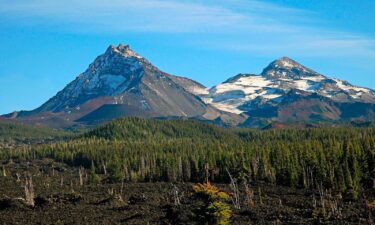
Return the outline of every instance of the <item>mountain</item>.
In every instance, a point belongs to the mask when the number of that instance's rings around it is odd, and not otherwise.
[[[207,89],[203,85],[189,79],[168,74],[161,71],[147,60],[131,50],[129,46],[120,45],[116,46],[109,46],[105,53],[99,56],[91,63],[86,71],[81,74],[53,97],[37,109],[30,111],[22,111],[6,115],[7,117],[16,118],[35,123],[44,123],[49,125],[68,126],[78,122],[87,124],[103,122],[125,116],[154,117],[193,118],[203,120],[213,120],[218,119],[230,123],[242,117],[227,112],[223,112],[210,105],[204,103],[198,95],[207,94]]]
[[[260,127],[278,127],[290,124],[299,127],[322,127],[322,123],[329,124],[342,123],[349,124],[352,120],[361,123],[375,120],[375,91],[370,89],[352,85],[348,82],[328,77],[306,67],[287,57],[283,57],[270,63],[260,74],[239,74],[209,89],[197,82],[187,78],[171,75],[160,70],[146,59],[136,53],[129,47],[121,45],[115,46],[109,46],[105,53],[99,56],[89,65],[88,69],[40,107],[31,111],[22,111],[4,115],[9,119],[21,120],[26,123],[41,124],[53,127],[63,127],[96,124],[126,116],[134,116],[148,118],[171,119],[189,119],[198,120],[225,126]]]
[[[210,89],[208,94],[202,98],[205,102],[221,110],[238,114],[246,114],[250,117],[242,126],[263,126],[273,121],[284,122],[288,122],[301,121],[305,122],[318,121],[332,121],[358,119],[372,120],[375,119],[374,113],[375,91],[367,88],[357,87],[345,81],[327,77],[308,68],[287,57],[283,57],[274,61],[265,68],[261,74],[239,74]]]

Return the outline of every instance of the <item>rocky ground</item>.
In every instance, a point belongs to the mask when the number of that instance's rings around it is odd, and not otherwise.
[[[99,183],[90,182],[89,171],[81,170],[48,160],[27,162],[23,161],[0,162],[0,224],[7,224],[192,224],[194,203],[191,197],[193,184],[187,183],[174,184],[168,183],[108,183],[104,175]],[[231,204],[233,213],[230,224],[374,224],[374,192],[366,191],[367,200],[346,201],[333,193],[325,193],[321,199],[318,191],[304,190],[259,183],[249,185],[253,193],[253,205],[245,204],[245,196],[240,196],[241,208],[237,209]],[[27,177],[32,177],[32,182],[34,207],[26,202],[25,183]],[[228,184],[215,184],[221,189],[229,193],[233,192]],[[176,204],[176,196],[179,196],[180,204]]]

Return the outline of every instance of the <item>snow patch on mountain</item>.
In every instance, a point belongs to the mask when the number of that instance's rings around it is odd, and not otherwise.
[[[194,94],[199,96],[201,95],[205,95],[209,94],[209,89],[207,88],[203,88],[195,86],[193,86],[188,88],[187,88],[189,92],[193,93]]]
[[[224,93],[229,91],[240,90],[245,93],[248,94],[252,94],[261,89],[268,86],[272,83],[271,82],[261,76],[252,76],[248,77],[244,77],[240,78],[235,82],[222,83],[212,88],[212,89],[208,92],[217,94]]]
[[[357,87],[354,86],[349,84],[348,83],[341,80],[335,79],[332,80],[336,81],[337,86],[341,89],[345,91],[350,91],[363,92],[367,93],[371,91],[370,90],[365,88]]]
[[[283,67],[289,68],[293,68],[295,65],[289,61],[285,61],[287,60],[281,62],[281,63]]]
[[[212,103],[214,104],[210,104],[212,105],[218,109],[223,111],[232,113],[236,114],[240,114],[244,112],[244,111],[238,109],[235,105],[228,104]]]
[[[375,102],[375,92],[370,89],[353,86],[347,82],[336,79],[332,79],[318,73],[286,57],[284,57],[273,62],[267,67],[263,71],[261,75],[245,74],[240,74],[231,78],[224,82],[210,89],[208,94],[202,98],[206,103],[214,106],[221,110],[239,114],[243,112],[243,109],[249,109],[249,107],[259,107],[262,105],[276,105],[280,103],[284,100],[284,96],[291,90],[296,90],[296,94],[300,91],[310,93],[315,93],[322,96],[330,98],[333,100],[342,102],[355,100],[361,102]]]

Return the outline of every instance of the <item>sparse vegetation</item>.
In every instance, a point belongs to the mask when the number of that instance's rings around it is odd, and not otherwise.
[[[196,200],[194,211],[195,215],[195,221],[197,221],[197,224],[212,225],[225,225],[229,224],[229,220],[231,216],[231,212],[230,207],[226,202],[229,198],[228,194],[219,190],[218,188],[213,185],[209,183],[205,183],[203,184],[197,184],[193,186],[195,200]]]
[[[25,172],[31,172],[34,162],[53,160],[49,166],[40,166],[33,174],[32,185],[38,193],[34,194],[35,207],[37,211],[41,194],[49,204],[53,204],[54,198],[45,196],[44,192],[55,188],[60,194],[69,193],[69,197],[59,197],[78,201],[92,195],[101,197],[100,201],[109,202],[112,208],[120,211],[133,203],[154,201],[166,208],[158,208],[159,212],[154,215],[162,216],[165,209],[165,218],[158,217],[160,221],[175,221],[171,224],[190,224],[186,222],[205,215],[206,224],[233,224],[228,222],[230,217],[246,221],[264,219],[267,211],[274,213],[272,221],[293,221],[293,217],[284,218],[280,213],[288,215],[299,213],[294,219],[310,223],[319,223],[330,220],[341,221],[350,218],[358,223],[362,220],[372,221],[372,205],[374,198],[375,128],[346,128],[265,130],[241,129],[228,129],[191,121],[162,121],[133,118],[126,118],[105,125],[76,137],[44,144],[32,145],[23,145],[13,148],[8,148],[0,151],[1,167],[1,179],[9,185],[22,186]],[[135,187],[144,185],[151,188],[158,182],[169,182],[165,195],[155,191],[151,194],[140,191],[129,196],[129,186]],[[22,196],[20,193],[11,195],[12,191],[7,191],[7,196],[12,199]],[[21,164],[26,166],[22,169],[13,167]],[[145,185],[138,182],[150,182],[150,186]],[[191,187],[191,183],[202,183]],[[100,194],[92,194],[101,189]],[[349,212],[354,209],[355,215]]]

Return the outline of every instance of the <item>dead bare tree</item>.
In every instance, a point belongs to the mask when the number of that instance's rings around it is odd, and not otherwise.
[[[123,195],[124,183],[124,179],[122,179],[120,193],[120,195]]]
[[[108,190],[107,190],[109,195],[112,196],[114,196],[115,192],[114,188],[108,188]]]
[[[82,170],[85,170],[81,167],[80,166],[78,173],[79,171],[79,180],[80,186],[83,186],[83,177],[84,171]]]
[[[103,161],[102,164],[104,175],[107,175],[107,172],[106,165]]]
[[[324,210],[325,207],[325,193],[322,183],[319,184],[319,182],[317,185],[319,193],[321,206]]]
[[[314,192],[313,195],[313,208],[316,208],[317,207],[317,203],[316,198]]]
[[[20,178],[20,174],[18,173],[16,173],[17,180],[15,181],[20,182],[21,181]]]
[[[172,184],[173,186],[173,193],[174,203],[176,206],[181,204],[180,201],[180,195],[178,187],[176,185]]]
[[[207,163],[206,162],[204,167],[205,173],[205,183],[207,183],[208,185],[209,181],[209,174],[210,176],[209,171],[209,164]]]
[[[5,166],[2,167],[3,177],[6,177],[7,175],[6,171]]]
[[[33,184],[31,175],[27,175],[25,179],[25,184],[24,188],[25,192],[25,200],[26,204],[32,207],[36,206],[35,205],[35,196]]]
[[[250,163],[252,169],[253,177],[257,177],[258,173],[259,165],[259,160],[260,162],[259,156],[257,156],[253,158]]]
[[[75,193],[74,192],[74,185],[72,180],[71,179],[70,184],[71,192]]]
[[[228,169],[226,169],[227,172],[231,181],[230,187],[231,187],[233,195],[231,197],[232,202],[234,206],[236,209],[240,209],[241,208],[240,203],[240,193],[236,182],[230,173]]]
[[[263,205],[263,201],[262,194],[260,186],[258,189],[259,201],[260,205]]]
[[[254,202],[254,192],[248,185],[246,181],[244,184],[245,188],[246,200],[246,205],[250,208],[254,207],[255,203]]]

